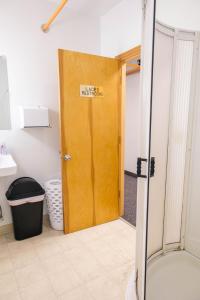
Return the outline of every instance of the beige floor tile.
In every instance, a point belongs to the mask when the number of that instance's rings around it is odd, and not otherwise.
[[[78,235],[71,233],[73,234],[64,235],[57,238],[57,241],[60,246],[64,251],[68,250],[79,249],[83,247],[84,247],[84,243],[81,240]]]
[[[88,258],[81,261],[77,264],[74,267],[74,268],[77,273],[84,281],[88,281],[92,279],[100,276],[105,273],[105,271],[101,264],[100,265],[96,259],[92,257],[88,257]]]
[[[15,270],[15,276],[19,287],[21,288],[25,287],[34,283],[45,281],[47,277],[42,267],[41,267],[40,263],[34,263],[34,264]]]
[[[15,240],[14,235],[13,233],[7,233],[9,234],[5,234],[4,236],[7,243],[12,242],[16,241]]]
[[[82,250],[84,249],[80,249],[78,250],[74,250],[65,252],[64,254],[67,260],[68,258],[70,262],[71,262],[77,274],[85,281],[101,276],[106,272],[102,265],[99,263],[95,257],[92,252],[91,253],[88,249]]]
[[[53,274],[54,273],[59,272],[66,269],[71,266],[70,261],[64,254],[57,254],[52,257],[41,260],[41,263],[44,268],[45,272]]]
[[[29,239],[30,241],[33,245],[41,243],[41,242],[49,239],[49,235],[48,232],[43,232],[43,233],[37,236],[35,236]]]
[[[126,231],[133,230],[134,230],[134,228],[122,220],[120,219],[109,223],[110,229],[111,229],[113,234],[117,234],[118,235],[123,234],[124,230]]]
[[[91,281],[87,283],[87,287],[89,291],[95,300],[125,300],[125,296],[120,286],[113,280],[112,276],[104,276]]]
[[[135,270],[135,265],[133,264],[127,264],[113,270],[109,273],[109,275],[120,287],[123,294],[127,293],[126,292],[127,287],[129,278],[130,278],[131,273]]]
[[[10,253],[14,253],[16,251],[20,250],[25,252],[27,249],[32,247],[31,239],[27,239],[20,241],[16,241],[15,239],[11,239],[7,241],[7,243]]]
[[[103,236],[107,235],[112,234],[113,230],[112,231],[112,227],[109,226],[109,223],[104,223],[106,224],[101,224],[94,227],[96,233],[99,239],[102,235]]]
[[[65,292],[69,291],[76,287],[78,287],[81,283],[81,281],[79,277],[73,269],[73,267],[69,267],[59,272],[51,274],[49,274],[49,279],[52,285],[53,289],[56,294],[60,296],[61,295]]]
[[[72,264],[74,265],[85,257],[89,256],[88,255],[88,250],[89,252],[88,248],[84,247],[82,250],[82,248],[72,249],[68,251],[64,251],[63,254],[65,258],[65,260],[67,260]]]
[[[100,240],[104,243],[112,247],[113,249],[115,246],[115,244],[114,243],[120,239],[119,233],[118,235],[116,232],[114,233],[102,236]]]
[[[118,251],[119,251],[120,254],[127,259],[127,263],[128,261],[133,262],[135,261],[135,250],[133,249],[134,245],[133,244],[131,248],[131,246],[129,247],[128,245],[128,248],[125,244],[123,248],[123,246],[121,246],[115,249]]]
[[[14,252],[14,249],[10,250],[10,257],[14,268],[16,269],[25,267],[34,263],[34,264],[38,262],[38,258],[34,249],[32,245],[24,245],[24,247],[17,248]]]
[[[69,292],[67,292],[62,295],[61,295],[59,299],[62,300],[94,300],[94,299],[85,286],[79,286],[79,287],[74,289]]]
[[[116,251],[121,255],[129,260],[133,260],[135,256],[135,251],[134,246],[135,244],[133,243],[125,237],[114,238],[113,240],[108,241],[108,245],[111,247],[111,251]]]
[[[48,221],[44,223],[43,226],[43,232],[46,232],[52,230],[52,229]]]
[[[44,259],[55,256],[55,255],[60,254],[61,256],[61,248],[59,244],[55,241],[54,243],[52,242],[47,241],[45,242],[44,242],[34,245],[34,248],[37,254],[40,259]]]
[[[3,300],[21,300],[21,299],[20,295],[18,291],[14,291],[16,292],[10,292],[4,295],[0,295],[0,299]]]
[[[55,243],[56,238],[60,236],[63,236],[63,232],[62,231],[58,231],[50,229],[51,230],[46,231],[39,235],[31,238],[32,239],[29,239],[31,243],[32,243],[36,245],[44,242]]]
[[[39,259],[35,256],[35,254],[28,252],[30,253],[24,253],[24,255],[21,251],[20,253],[16,254],[16,256],[11,257],[11,260],[13,265],[13,269],[15,270],[20,269],[33,264],[37,264],[39,263]]]
[[[118,232],[117,230],[114,230],[111,235],[107,235],[103,237],[103,241],[104,240],[108,242],[110,241],[112,246],[114,246],[112,243],[113,238],[115,241],[120,241],[120,239],[124,238],[124,230]]]
[[[80,239],[82,242],[87,243],[93,240],[98,239],[99,235],[98,234],[98,229],[97,231],[96,226],[83,230],[73,233],[73,235]]]
[[[3,274],[5,275],[0,275],[0,299],[2,299],[5,294],[13,293],[17,292],[18,287],[17,284],[14,274],[10,272],[11,273]],[[0,266],[1,268],[1,264]]]
[[[115,249],[110,249],[110,251],[108,251],[104,249],[102,249],[102,250],[95,253],[94,254],[94,255],[99,263],[108,271],[109,271],[113,268],[118,267],[129,262],[130,261]]]
[[[123,236],[122,238],[126,239],[127,243],[130,243],[135,244],[136,240],[136,230],[133,229],[131,232],[128,232],[124,231]]]
[[[101,238],[101,241],[111,248],[110,252],[114,251],[114,254],[117,250],[118,254],[119,254],[124,257],[128,260],[133,260],[134,258],[135,251],[134,247],[135,243],[134,241],[128,238],[123,234],[120,235],[114,234],[110,235],[108,235],[104,237]],[[134,228],[132,234],[134,236],[135,236],[134,232]],[[123,230],[122,232],[124,232]]]
[[[10,257],[4,257],[0,258],[0,274],[8,273],[9,272],[13,270],[13,267]]]
[[[21,299],[24,300],[56,300],[57,298],[52,288],[50,283],[46,280],[42,281],[40,281],[36,283],[32,284],[27,287],[21,288],[20,291]]]
[[[7,244],[6,243],[4,244],[0,244],[0,258],[4,258],[9,257],[10,254],[9,253]]]
[[[125,222],[127,226],[126,226],[125,230],[128,234],[129,231],[131,234],[132,231],[136,232],[136,227],[130,224]]]
[[[129,276],[133,268],[134,256],[134,252],[133,248],[136,240],[136,230],[121,220],[117,220],[112,222],[67,235],[51,229],[47,227],[42,235],[19,242],[15,240],[12,234],[0,237],[0,300],[35,300],[53,300],[57,299],[76,300],[124,300],[124,296]]]
[[[90,243],[87,243],[87,248],[91,251],[96,254],[99,253],[101,253],[102,250],[107,251],[111,251],[110,245],[107,244],[109,243],[104,242],[100,237],[99,239],[91,241]]]
[[[0,235],[0,246],[1,246],[6,243],[7,243],[6,236],[7,235]]]

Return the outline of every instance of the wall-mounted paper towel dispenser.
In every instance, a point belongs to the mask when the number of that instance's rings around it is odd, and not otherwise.
[[[42,127],[50,127],[49,120],[49,112],[48,108],[41,106],[21,106],[20,109],[21,127],[22,128]]]

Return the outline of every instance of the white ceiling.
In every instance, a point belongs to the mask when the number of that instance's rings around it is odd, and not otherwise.
[[[123,0],[68,0],[68,3],[65,5],[69,8],[68,9],[78,14],[84,14],[88,15],[99,16],[103,15],[108,11],[114,6]],[[61,3],[61,0],[48,0],[55,3],[55,5],[57,5]]]

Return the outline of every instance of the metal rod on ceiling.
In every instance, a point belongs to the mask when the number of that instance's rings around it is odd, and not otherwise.
[[[48,23],[43,24],[42,27],[41,27],[44,32],[47,32],[48,31],[50,26],[52,23],[56,18],[61,11],[64,7],[68,1],[69,0],[62,0],[61,4],[59,5],[54,13],[49,19],[47,22]]]

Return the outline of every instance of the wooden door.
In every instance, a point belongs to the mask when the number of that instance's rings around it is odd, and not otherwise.
[[[125,78],[125,66],[122,66],[119,60],[115,59],[80,53],[63,50],[59,50],[60,88],[61,98],[60,102],[61,122],[61,142],[63,194],[64,212],[64,229],[65,233],[73,232],[79,230],[116,219],[123,214],[123,175],[124,171],[123,162],[123,86],[124,86],[122,78]],[[66,154],[71,156],[66,158]]]

